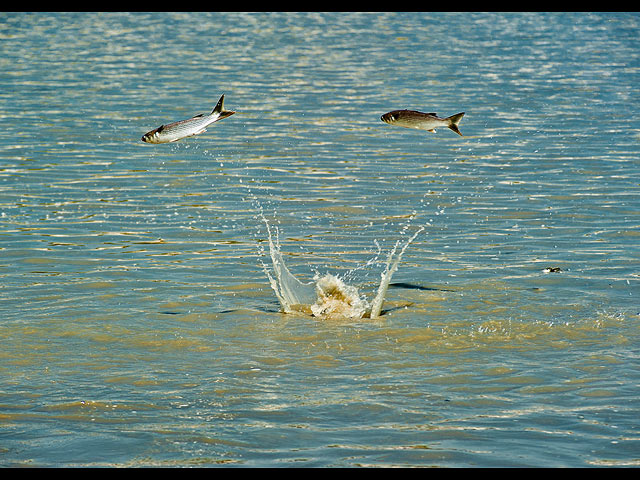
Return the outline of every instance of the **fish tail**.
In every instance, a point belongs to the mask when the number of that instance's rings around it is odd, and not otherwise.
[[[224,110],[224,93],[220,98],[217,104],[211,113],[211,115],[218,115],[218,120],[220,120],[228,117],[237,112],[233,111],[228,111]]]
[[[463,136],[458,127],[458,125],[463,116],[464,116],[465,112],[461,112],[461,113],[456,114],[446,118],[446,119],[449,123],[448,124],[448,128],[449,128],[453,131],[461,136]]]

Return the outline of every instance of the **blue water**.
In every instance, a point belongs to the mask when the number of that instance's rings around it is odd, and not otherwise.
[[[640,462],[640,93],[640,16],[636,13],[327,13],[2,13],[0,27],[0,466],[293,466],[316,467],[399,466],[481,467],[502,466],[637,466]],[[263,216],[279,233],[282,253],[291,272],[304,281],[327,272],[342,276],[368,296],[377,288],[388,250],[425,226],[405,252],[377,319],[342,320],[283,313],[263,268],[270,263]],[[169,145],[147,145],[139,137],[159,125],[210,111],[224,92],[226,107],[238,113],[211,126],[206,133]],[[445,128],[433,133],[398,128],[379,121],[382,114],[403,107],[446,116],[463,111],[462,138]]]

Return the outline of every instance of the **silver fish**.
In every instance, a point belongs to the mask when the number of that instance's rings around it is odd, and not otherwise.
[[[444,118],[438,117],[436,113],[425,113],[409,110],[396,110],[386,113],[381,116],[381,120],[389,124],[409,128],[425,130],[435,133],[437,127],[447,127],[456,133],[463,136],[458,128],[459,123],[465,113],[463,112]]]
[[[205,132],[208,125],[233,115],[236,111],[228,111],[224,110],[224,93],[220,98],[216,106],[209,115],[200,114],[188,119],[164,125],[161,126],[143,135],[141,139],[143,142],[155,144],[174,142],[184,138]]]

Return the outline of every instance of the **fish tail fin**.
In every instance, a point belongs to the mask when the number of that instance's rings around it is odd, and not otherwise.
[[[465,112],[463,112],[447,117],[448,122],[448,128],[449,128],[453,131],[461,136],[463,136],[458,127],[458,125],[463,116],[464,116]]]
[[[224,110],[224,93],[220,98],[218,102],[215,107],[211,113],[211,115],[218,115],[218,120],[220,120],[230,116],[237,112],[233,111],[230,111]]]

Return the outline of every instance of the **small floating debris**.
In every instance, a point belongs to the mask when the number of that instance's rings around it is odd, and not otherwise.
[[[545,273],[557,273],[562,272],[562,269],[559,267],[548,267],[542,270]]]

